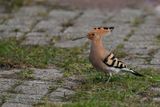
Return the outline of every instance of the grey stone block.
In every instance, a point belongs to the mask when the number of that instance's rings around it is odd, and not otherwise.
[[[29,17],[42,16],[47,14],[47,8],[43,6],[25,6],[27,7],[23,6],[16,14],[15,12],[15,17]]]
[[[35,95],[21,94],[12,94],[12,98],[11,96],[7,101],[9,103],[15,103],[28,104],[30,105],[35,104],[41,101],[42,95]]]
[[[24,45],[48,45],[50,42],[51,37],[48,37],[47,34],[43,33],[35,32],[30,32],[32,33],[28,33],[26,36],[26,38],[24,42],[21,43]]]
[[[152,60],[151,59],[151,64],[156,64],[160,65],[160,49],[154,56]]]
[[[45,80],[54,81],[61,79],[63,77],[63,73],[62,72],[55,69],[33,69],[34,71],[33,75],[35,79]]]
[[[15,88],[15,92],[23,94],[33,95],[37,95],[41,96],[45,95],[48,91],[49,87],[50,87],[51,83],[43,81],[34,80],[32,81],[24,81],[24,83],[23,83],[17,87]]]
[[[110,21],[116,22],[120,22],[125,23],[126,22],[130,22],[136,18],[137,17],[141,17],[144,13],[144,12],[138,9],[131,9],[128,8],[120,10],[120,13],[119,11],[116,13],[115,14],[113,17]]]
[[[13,77],[8,77],[14,75],[16,73],[20,72],[22,70],[18,69],[13,69],[11,70],[0,70],[0,78],[6,77],[11,78]]]
[[[60,24],[67,22],[70,20],[74,19],[79,13],[79,11],[73,11],[59,10],[52,10],[49,14],[49,19],[52,19],[56,21]]]
[[[1,106],[4,107],[34,107],[32,105],[28,105],[19,103],[5,103]]]
[[[64,31],[63,35],[64,37],[73,38],[82,37],[86,36],[88,32],[92,29],[93,29],[93,26],[89,26],[83,25],[85,26],[75,26],[69,27]]]
[[[13,79],[8,79],[0,78],[0,92],[2,92],[6,91],[11,88],[15,83],[16,85],[17,80]]]
[[[50,94],[49,99],[51,101],[55,102],[59,102],[63,101],[63,97],[64,98],[71,95],[75,94],[75,92],[71,90],[63,88],[59,88],[57,89],[53,92]]]
[[[95,10],[97,9],[93,10],[95,9],[91,10],[87,10],[82,14],[83,15],[79,17],[76,21],[74,25],[77,26],[85,26],[83,25],[88,26],[92,27],[91,26],[93,27],[102,25],[102,22],[108,18],[105,14],[104,16],[104,12],[103,14],[100,10]]]
[[[10,32],[6,31],[8,32],[4,32],[0,34],[0,38],[1,37],[0,39],[7,38],[13,37],[14,39],[14,37],[18,39],[19,39],[24,36],[24,33],[20,32]]]
[[[84,39],[80,39],[76,40],[73,41],[73,40],[66,41],[55,43],[55,47],[66,48],[80,47],[85,45],[87,43],[87,39],[85,37]]]
[[[59,34],[61,32],[62,28],[59,24],[59,22],[53,19],[51,20],[45,20],[41,21],[37,24],[33,30],[33,31],[38,32],[42,32],[43,34],[43,32],[50,36],[55,36]]]
[[[154,97],[153,100],[154,101],[158,103],[159,101],[160,103],[160,97]]]

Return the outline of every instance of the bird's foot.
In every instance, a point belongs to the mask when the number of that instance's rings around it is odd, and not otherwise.
[[[110,80],[112,77],[112,73],[109,73],[109,77],[107,81],[107,83],[111,81]]]

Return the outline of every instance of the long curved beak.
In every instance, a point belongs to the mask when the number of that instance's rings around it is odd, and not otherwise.
[[[87,36],[81,36],[83,37],[79,37],[72,39],[73,41],[76,40],[84,38],[87,38]]]

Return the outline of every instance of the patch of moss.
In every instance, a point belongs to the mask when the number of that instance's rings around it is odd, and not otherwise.
[[[145,59],[148,64],[150,64],[151,61],[154,56],[158,50],[159,49],[152,49],[148,50],[148,56],[150,56],[145,58]]]
[[[156,36],[156,39],[159,44],[160,42],[160,34]]]
[[[16,73],[17,78],[25,80],[23,79],[34,79],[33,75],[33,71],[30,69],[25,69],[21,71]]]
[[[121,44],[117,45],[117,46],[114,51],[115,56],[119,58],[123,58],[127,56],[128,55],[124,50],[124,44]]]
[[[126,36],[124,39],[124,41],[128,41],[130,37],[134,34],[134,30],[130,30],[132,31],[128,34]]]
[[[22,0],[0,0],[0,4],[6,7],[6,9],[10,12],[22,6],[24,1]]]
[[[23,81],[19,80],[21,81],[17,81],[11,88],[6,91],[10,93],[18,93],[16,92],[15,92],[15,88],[23,83]],[[19,91],[19,93],[20,93],[20,92]]]
[[[61,40],[61,36],[55,36],[53,37],[52,37],[50,41],[52,43],[50,44],[55,44],[56,42]]]
[[[45,102],[39,103],[34,105],[34,107],[63,107],[63,104],[58,103],[60,104],[56,103],[56,104],[48,101],[46,100]]]
[[[144,18],[142,17],[138,17],[134,18],[131,22],[131,25],[135,27],[139,26],[140,24],[144,23]]]
[[[0,97],[1,103],[0,101],[0,106],[2,106],[6,101],[7,103],[7,101],[10,97],[10,95],[8,94],[2,94]]]
[[[62,25],[62,27],[68,28],[67,27],[73,26],[73,22],[71,21],[67,21],[69,22],[64,22]]]

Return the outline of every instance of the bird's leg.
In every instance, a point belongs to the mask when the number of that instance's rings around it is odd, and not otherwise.
[[[113,73],[109,72],[109,77],[107,81],[108,82],[109,82],[112,76],[112,74]]]

